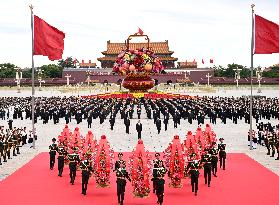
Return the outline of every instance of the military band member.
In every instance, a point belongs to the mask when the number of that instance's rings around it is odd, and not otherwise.
[[[55,157],[57,149],[56,139],[54,137],[52,140],[52,143],[49,147],[50,163],[50,168],[52,171],[55,163]]]
[[[153,193],[155,193],[157,184],[157,169],[159,168],[159,164],[162,163],[163,165],[163,161],[161,160],[160,159],[160,155],[161,154],[157,153],[155,155],[155,160],[153,160],[153,179],[152,177],[153,185]]]
[[[217,173],[218,157],[218,150],[216,142],[214,142],[213,141],[212,146],[209,151],[209,152],[211,155],[211,160],[212,172],[213,176],[217,177]]]
[[[4,155],[4,145],[3,138],[0,133],[0,165],[2,165],[2,158]]]
[[[79,155],[75,153],[71,153],[73,154],[68,154],[69,163],[70,175],[70,182],[73,186],[74,184],[75,178],[76,176],[77,164],[79,161]]]
[[[198,183],[199,175],[200,161],[196,159],[196,155],[197,154],[193,153],[189,162],[188,161],[187,172],[189,172],[191,179],[192,192],[194,192],[196,197],[198,190]]]
[[[61,177],[62,177],[62,175],[64,167],[65,156],[67,152],[66,151],[64,146],[63,143],[60,143],[57,149],[58,155],[58,176]]]
[[[8,144],[7,140],[3,135],[3,162],[7,162],[7,154]]]
[[[7,138],[8,146],[7,151],[7,155],[8,159],[11,159],[10,155],[11,151],[11,149],[13,146],[13,141],[10,135],[8,133]]]
[[[117,191],[118,203],[119,205],[123,205],[125,192],[126,182],[127,184],[126,180],[127,178],[130,182],[131,181],[130,177],[125,167],[125,163],[119,163],[119,168],[115,169],[116,173],[117,181],[116,179],[117,187]]]
[[[94,171],[93,170],[93,169],[89,161],[88,160],[84,160],[80,163],[80,167],[82,171],[82,194],[85,195],[86,195],[87,187],[90,175],[90,172]]]
[[[224,171],[225,170],[226,154],[226,150],[225,152],[226,146],[226,144],[224,144],[224,139],[222,138],[218,139],[220,140],[220,143],[218,145],[219,154],[220,166],[220,170],[222,167]]]
[[[211,163],[211,154],[208,153],[208,149],[205,149],[205,153],[206,152],[202,157],[202,161],[204,170],[204,174],[205,184],[209,185],[207,186],[210,187],[211,179],[212,166]]]
[[[161,205],[163,204],[164,192],[164,188],[165,182],[164,177],[167,172],[166,168],[165,168],[162,160],[159,160],[158,163],[158,168],[156,168],[156,177],[155,175],[156,179],[156,191],[157,199],[157,203]],[[154,178],[154,175],[153,176]]]

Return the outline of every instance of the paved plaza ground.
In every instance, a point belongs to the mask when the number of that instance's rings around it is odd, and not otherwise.
[[[218,138],[223,137],[227,146],[227,152],[234,153],[244,153],[260,163],[278,175],[279,175],[279,161],[266,155],[266,148],[261,146],[254,150],[249,150],[247,139],[247,133],[249,129],[249,124],[244,123],[244,120],[238,122],[238,124],[233,124],[232,121],[228,120],[226,125],[222,124],[218,118],[216,125],[212,125],[213,130],[216,132]],[[31,148],[31,150],[28,144],[21,148],[21,153],[19,156],[15,157],[0,167],[0,180],[2,180],[32,159],[39,153],[47,151],[53,137],[57,137],[62,130],[65,124],[65,120],[61,119],[59,124],[54,125],[52,121],[44,125],[40,119],[36,125],[38,136],[35,149]],[[116,151],[130,151],[135,147],[137,140],[136,124],[138,119],[131,119],[130,135],[125,133],[125,127],[123,121],[118,113],[113,132],[110,128],[108,118],[101,126],[98,119],[93,120],[92,129],[87,128],[87,122],[85,121],[78,125],[82,135],[86,134],[88,130],[92,130],[93,133],[96,139],[100,139],[100,136],[104,134],[106,135],[112,147]],[[167,131],[162,130],[160,134],[157,133],[156,127],[153,122],[147,119],[145,111],[143,111],[141,117],[141,121],[143,125],[142,139],[143,139],[146,149],[153,152],[156,151],[163,151],[172,139],[174,135],[178,134],[181,139],[185,139],[187,131],[195,132],[198,126],[195,120],[193,124],[189,124],[186,120],[182,120],[180,125],[175,130],[171,119]],[[216,88],[214,92],[206,93],[197,92],[192,90],[187,93],[185,88],[184,93],[192,95],[236,96],[249,95],[250,91],[246,88],[238,89],[238,90],[231,88]],[[269,88],[263,88],[261,95],[271,97],[279,97],[279,87]],[[27,129],[31,129],[31,121],[23,120],[14,120],[13,126],[20,127],[26,126]],[[37,93],[37,95],[49,96],[56,95],[64,95],[66,94],[59,91],[52,90],[45,90]],[[18,95],[15,90],[2,90],[0,92],[0,96],[16,96]],[[30,96],[30,91],[27,89],[21,92],[19,96]],[[72,131],[77,126],[76,121],[72,120],[69,126]],[[83,93],[68,93],[65,95],[89,94],[88,90]],[[0,125],[4,125],[7,126],[7,121],[0,120]],[[271,119],[272,124],[278,124],[279,122]],[[205,123],[209,123],[209,119],[205,119]],[[255,129],[255,120],[252,125]]]

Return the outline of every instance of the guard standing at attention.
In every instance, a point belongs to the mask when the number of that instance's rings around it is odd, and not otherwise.
[[[220,170],[222,167],[224,171],[225,169],[226,153],[225,148],[226,148],[226,144],[224,144],[224,139],[222,138],[219,139],[220,143],[221,144],[218,144],[219,155],[220,165]]]
[[[49,147],[50,163],[50,168],[52,171],[55,163],[55,157],[57,149],[56,139],[54,137],[52,140],[52,143]]]

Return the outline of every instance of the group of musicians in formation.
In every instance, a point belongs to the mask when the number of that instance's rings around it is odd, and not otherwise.
[[[279,124],[273,126],[270,122],[266,123],[261,122],[257,124],[257,133],[254,131],[253,130],[252,137],[253,145],[251,145],[255,148],[259,145],[265,146],[267,149],[267,155],[270,155],[270,157],[275,157],[275,160],[279,160]],[[248,140],[250,140],[249,135],[249,131],[248,134]]]
[[[177,134],[163,153],[164,154],[156,153],[154,158],[144,148],[143,141],[139,139],[135,149],[125,162],[123,153],[118,153],[118,160],[114,161],[114,154],[104,134],[98,143],[90,130],[84,138],[77,127],[72,133],[67,124],[58,137],[58,144],[56,138],[52,138],[52,143],[49,147],[50,161],[50,169],[54,170],[56,155],[58,155],[58,176],[62,177],[64,167],[65,163],[69,165],[70,179],[70,184],[74,185],[77,170],[81,170],[82,180],[82,194],[86,195],[88,182],[90,177],[95,176],[97,187],[107,187],[110,183],[110,176],[114,171],[116,176],[118,204],[123,205],[124,201],[125,189],[128,180],[131,182],[134,196],[142,198],[147,196],[152,192],[149,184],[151,180],[153,184],[153,193],[157,195],[157,204],[163,204],[165,181],[165,176],[169,177],[169,186],[175,188],[183,188],[182,180],[189,177],[191,182],[192,192],[197,195],[198,189],[200,170],[203,169],[204,182],[209,188],[212,180],[212,175],[217,178],[218,160],[220,161],[220,167],[225,171],[226,163],[226,145],[223,138],[219,138],[220,142],[218,145],[216,135],[208,123],[203,131],[201,127],[198,127],[195,134],[189,131],[185,140],[181,140]]]
[[[23,145],[27,144],[27,140],[28,134],[26,127],[23,128],[11,127],[5,129],[5,127],[4,126],[0,126],[0,165],[3,165],[3,163],[12,158],[20,154],[20,149]]]

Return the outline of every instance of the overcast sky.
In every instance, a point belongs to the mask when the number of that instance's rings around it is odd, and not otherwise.
[[[205,66],[209,66],[209,59],[213,57],[215,65],[226,65],[230,63],[238,63],[243,65],[250,66],[251,28],[251,2],[256,5],[255,10],[257,14],[275,22],[279,24],[279,0],[256,0],[252,2],[248,0],[144,0],[123,0],[119,1],[113,0],[81,0],[77,1],[61,0],[0,0],[0,63],[10,62],[22,67],[31,67],[31,35],[30,12],[28,5],[32,2],[35,14],[42,18],[47,22],[66,33],[65,46],[63,57],[72,56],[80,60],[91,61],[96,62],[98,57],[102,56],[101,51],[106,50],[107,39],[113,42],[124,42],[128,35],[137,32],[139,26],[153,41],[160,41],[169,40],[170,50],[174,51],[173,56],[183,61],[196,59],[200,67],[204,67],[201,62],[202,57],[206,62]],[[269,66],[279,62],[279,53],[270,55],[254,55],[254,65]],[[51,63],[45,56],[35,56],[35,66]]]

